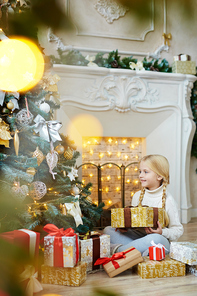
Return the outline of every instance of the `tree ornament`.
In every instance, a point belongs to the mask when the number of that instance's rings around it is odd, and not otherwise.
[[[22,185],[20,188],[20,184],[19,182],[15,182],[15,186],[12,187],[12,192],[13,192],[15,197],[22,202],[25,199],[29,192],[28,186],[26,185]]]
[[[63,145],[59,144],[59,145],[55,147],[55,151],[60,155],[64,153],[65,149]]]
[[[92,200],[90,196],[87,196],[86,200],[91,204],[92,204]]]
[[[73,166],[71,172],[70,172],[66,175],[69,177],[70,181],[76,180],[75,179],[75,177],[78,177],[78,171],[76,168],[75,170]]]
[[[33,120],[33,116],[30,111],[29,111],[25,108],[23,109],[17,113],[16,117],[18,124],[20,124],[22,126],[26,126],[30,124],[31,124],[31,123]]]
[[[4,107],[2,110],[2,113],[7,114],[9,113],[9,109],[8,109]]]
[[[41,111],[44,111],[45,113],[49,113],[50,109],[50,105],[48,103],[44,102],[42,103],[41,103],[39,107]]]
[[[20,131],[16,130],[15,129],[14,140],[14,146],[16,155],[18,156],[19,148],[19,139],[18,132]]]
[[[71,160],[73,157],[74,152],[73,151],[70,147],[67,147],[64,153],[64,158],[68,160]]]
[[[0,145],[4,145],[5,147],[9,148],[9,140],[12,139],[11,134],[10,136],[9,125],[7,124],[0,118]]]
[[[14,108],[14,104],[11,100],[6,104],[8,105],[6,105],[8,109],[12,110]]]
[[[36,181],[31,184],[31,188],[29,193],[32,199],[36,200],[40,200],[47,192],[47,188],[45,184],[46,183],[44,183],[40,181]]]
[[[26,173],[34,176],[36,173],[36,169],[33,167],[29,167],[26,171]]]
[[[44,159],[45,158],[41,150],[39,150],[39,147],[36,147],[36,149],[33,153],[33,157],[36,157],[37,159],[38,166],[40,166],[40,165]]]
[[[46,156],[46,160],[49,167],[49,172],[52,174],[53,178],[54,180],[55,178],[55,176],[54,175],[58,173],[54,173],[52,170],[57,166],[58,160],[58,154],[57,152],[53,150],[53,151],[48,153]]]
[[[74,195],[75,196],[80,194],[81,190],[75,185],[73,185],[70,191],[71,195]]]

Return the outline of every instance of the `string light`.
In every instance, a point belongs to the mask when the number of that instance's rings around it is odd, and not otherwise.
[[[135,166],[134,171],[138,171],[138,168],[136,167]]]
[[[130,179],[127,179],[126,183],[127,182],[129,184],[131,182]]]
[[[113,140],[110,138],[109,137],[108,142],[111,144]]]
[[[139,182],[139,180],[133,180],[133,182],[136,186]]]
[[[121,143],[126,144],[127,142],[127,140],[125,139],[121,141],[123,142]]]
[[[124,156],[125,160],[128,160],[129,156],[127,155]]]
[[[129,170],[128,166],[125,170],[127,173]]]
[[[107,186],[105,189],[106,194],[107,193],[109,192],[109,188]]]
[[[99,153],[99,158],[103,158],[104,157],[104,153]]]
[[[91,155],[95,154],[94,153],[93,149],[90,149],[90,153],[89,151],[90,155]]]
[[[132,143],[130,146],[131,149],[134,149],[135,147],[134,143],[133,145]]]
[[[110,169],[112,166],[111,162],[108,166]]]
[[[116,190],[117,192],[120,191],[120,187],[116,187]]]
[[[111,151],[107,151],[108,155],[111,156],[112,154],[112,152]]]
[[[131,197],[133,197],[134,193],[132,190],[130,194],[131,194]]]
[[[122,179],[121,178],[120,174],[118,177],[118,180]]]
[[[111,202],[113,201],[109,200],[107,201],[108,205],[111,205],[113,203]]]
[[[88,141],[87,144],[90,145],[91,143],[92,142]]]
[[[111,181],[111,176],[110,175],[108,176],[107,177],[108,182],[110,179]]]
[[[121,156],[121,152],[117,152],[117,157],[120,157]]]
[[[95,176],[91,173],[89,175],[89,177],[93,178],[91,177]]]
[[[135,157],[137,160],[139,158],[137,154]]]

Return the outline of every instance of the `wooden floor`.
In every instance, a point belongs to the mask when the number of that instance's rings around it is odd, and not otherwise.
[[[42,296],[46,294],[66,296],[100,296],[104,295],[113,296],[126,296],[135,295],[144,296],[149,295],[153,296],[176,295],[182,296],[183,295],[197,295],[197,277],[193,275],[188,275],[181,277],[158,278],[156,279],[142,279],[130,269],[113,278],[109,278],[105,271],[100,271],[93,274],[87,274],[87,280],[79,287],[73,287],[54,285],[43,284],[43,291],[34,295],[38,296]],[[188,241],[197,242],[197,218],[190,220],[192,221],[184,226],[184,232],[183,236],[178,241]],[[101,289],[104,291],[110,291],[109,294],[96,293],[96,289]]]

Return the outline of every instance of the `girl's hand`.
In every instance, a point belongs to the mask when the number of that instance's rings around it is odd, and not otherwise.
[[[158,222],[157,220],[158,228],[155,230],[150,227],[145,227],[145,230],[147,234],[158,233],[158,234],[162,234],[162,228],[160,222],[159,224],[159,220]]]

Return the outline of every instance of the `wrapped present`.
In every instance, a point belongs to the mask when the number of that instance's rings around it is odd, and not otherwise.
[[[132,247],[127,249],[123,252],[116,253],[110,258],[107,257],[103,258],[99,258],[95,263],[95,265],[99,265],[102,264],[109,277],[113,277],[128,269],[137,264],[143,261],[143,259],[140,252],[136,249]]]
[[[154,241],[151,241],[152,246],[149,247],[149,259],[152,260],[161,260],[165,258],[165,249],[167,249],[163,246],[165,245],[163,245],[159,243],[160,244],[155,244]]]
[[[190,265],[186,264],[186,274],[191,274],[197,276],[197,265]]]
[[[18,246],[23,249],[29,254],[30,258],[34,264],[34,265],[37,271],[38,265],[39,251],[40,233],[25,229],[18,229],[20,230],[15,230],[8,232],[1,233],[0,236],[1,238],[5,239],[11,243],[12,243]]]
[[[184,276],[186,267],[185,264],[178,261],[171,259],[168,255],[167,257],[160,261],[156,261],[150,260],[148,256],[142,258],[145,260],[137,265],[137,272],[140,277],[144,279],[151,278],[171,277],[180,276]]]
[[[197,244],[196,244],[189,242],[171,242],[170,247],[170,257],[176,260],[180,261],[189,265],[197,265]]]
[[[64,228],[58,229],[55,225],[51,224],[48,224],[44,226],[43,230],[49,233],[48,235],[44,237],[44,264],[48,266],[63,267],[73,267],[77,264],[79,256],[78,236],[77,235],[72,228],[69,228],[65,230],[62,229]]]
[[[196,72],[196,62],[194,61],[185,60],[187,61],[177,60],[175,60],[177,61],[173,61],[172,66],[172,71],[173,73],[190,74],[194,74],[195,76]]]
[[[87,263],[87,272],[90,272],[97,269],[100,269],[100,266],[95,266],[94,264],[98,258],[102,257],[106,257],[110,256],[110,236],[105,234],[101,235],[97,233],[93,232],[89,235],[79,236],[84,239],[79,239],[79,250],[80,248],[79,256],[80,260]]]
[[[137,206],[139,207],[123,208],[115,209],[111,209],[111,226],[116,228],[133,227],[156,227],[157,229],[157,222],[158,220],[163,228],[165,221],[164,219],[165,217],[164,209],[162,208],[155,208],[151,207]]]
[[[83,262],[78,262],[76,266],[71,268],[67,267],[54,267],[43,265],[41,267],[41,279],[42,283],[47,284],[61,285],[70,286],[79,286],[86,280],[87,274],[86,270],[87,266],[87,263]]]

